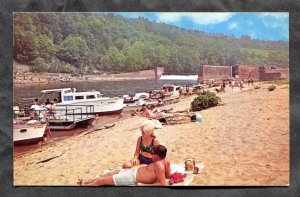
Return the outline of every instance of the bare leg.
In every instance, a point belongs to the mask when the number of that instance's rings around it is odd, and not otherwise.
[[[81,180],[79,179],[81,187],[82,186],[94,186],[109,185],[115,185],[113,180],[112,175],[111,176],[101,177],[91,180],[87,181],[82,180],[81,178]]]
[[[78,184],[82,186],[99,186],[95,184],[99,183],[97,182],[101,183],[102,179],[100,178],[107,178],[111,177],[111,180],[114,174],[118,174],[120,171],[121,170],[116,170],[108,173],[103,177],[99,177],[91,179],[84,180],[83,178],[79,178],[78,176]],[[105,179],[103,181],[103,183],[106,183],[107,180]],[[110,185],[112,184],[101,184],[104,185]],[[112,181],[113,184],[112,185],[114,185],[114,182]]]

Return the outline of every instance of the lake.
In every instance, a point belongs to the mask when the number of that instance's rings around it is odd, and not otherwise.
[[[69,82],[57,83],[45,84],[23,85],[14,85],[13,94],[14,92],[13,101],[13,105],[17,105],[21,107],[23,106],[32,104],[34,102],[34,98],[41,96],[41,91],[48,89],[71,88],[76,88],[77,91],[97,90],[101,92],[105,96],[111,97],[116,96],[122,97],[124,95],[133,95],[138,92],[142,92],[157,89],[159,89],[165,84],[188,85],[186,84],[196,83],[196,81],[191,80],[187,81],[183,80],[160,80],[148,79],[146,80],[136,80],[114,81],[104,81],[82,82]]]

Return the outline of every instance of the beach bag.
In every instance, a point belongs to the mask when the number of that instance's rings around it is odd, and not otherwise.
[[[194,158],[186,158],[184,162],[186,171],[194,171],[195,166],[195,162]]]

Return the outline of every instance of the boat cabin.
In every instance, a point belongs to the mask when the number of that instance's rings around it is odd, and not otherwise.
[[[98,91],[77,92],[75,88],[64,88],[62,89],[57,89],[45,90],[41,91],[43,94],[40,100],[52,99],[52,100],[56,99],[58,104],[59,103],[64,104],[68,104],[76,102],[90,101],[94,101],[100,98],[101,98],[102,94]]]
[[[180,88],[180,86],[171,84],[172,85],[165,85],[161,88],[168,89],[168,92],[179,92]]]

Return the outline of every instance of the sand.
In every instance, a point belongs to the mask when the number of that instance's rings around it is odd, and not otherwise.
[[[260,89],[246,86],[242,93],[237,87],[233,92],[230,88],[226,88],[226,94],[218,94],[222,100],[222,105],[205,110],[200,112],[204,119],[202,123],[195,122],[173,125],[167,125],[160,129],[155,130],[155,134],[162,144],[168,148],[167,158],[173,163],[183,163],[185,158],[192,157],[199,163],[204,163],[205,167],[202,173],[196,176],[190,185],[207,186],[242,186],[289,185],[289,179],[289,97],[289,85],[280,85],[273,91],[267,91],[268,84],[262,84]],[[132,158],[135,148],[137,138],[141,135],[139,127],[146,118],[135,116],[119,120],[114,127],[89,133],[84,132],[60,141],[56,141],[24,154],[14,157],[14,185],[58,185],[65,186],[76,185],[77,177],[91,178],[108,168],[121,166],[123,162]],[[177,109],[184,109],[188,108],[195,95],[184,98],[178,103],[166,106],[165,108],[173,107]],[[44,163],[37,163],[54,156],[59,156]]]

